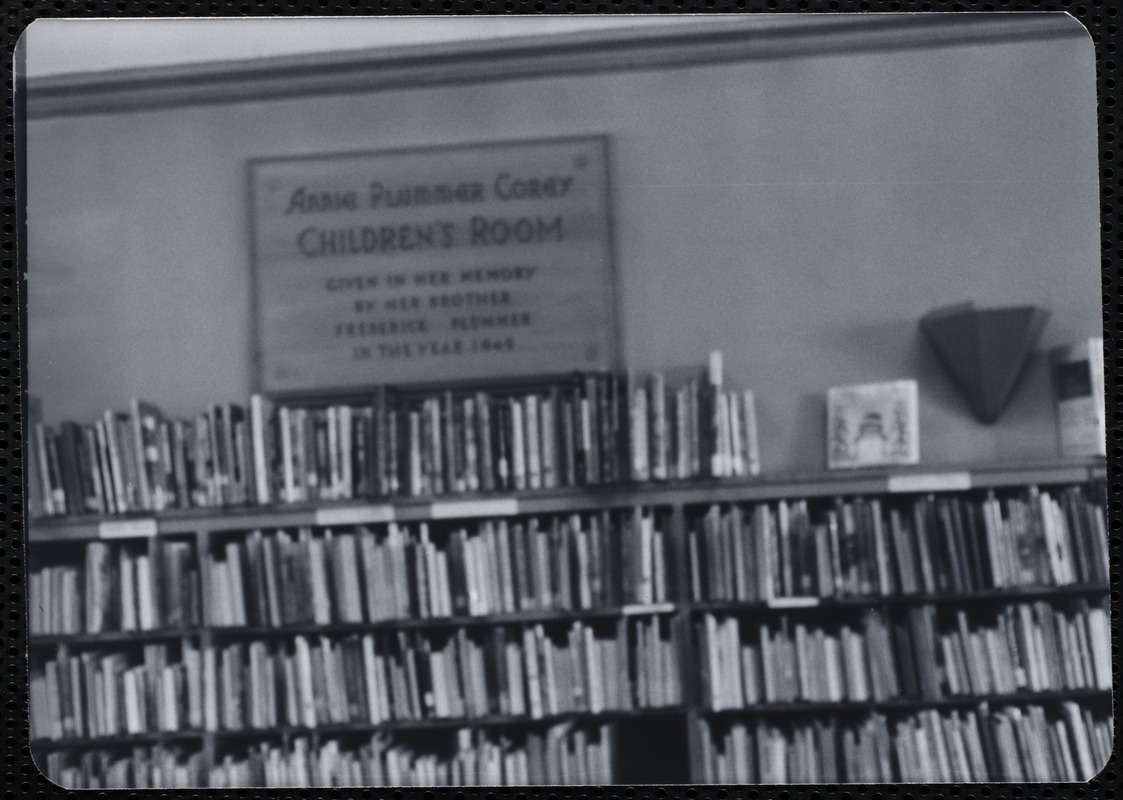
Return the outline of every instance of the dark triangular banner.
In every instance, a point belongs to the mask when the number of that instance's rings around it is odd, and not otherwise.
[[[976,309],[972,303],[964,303],[931,311],[920,320],[920,327],[945,370],[963,394],[976,417],[986,423],[993,423],[998,418],[1009,402],[1049,317],[1047,309],[1030,306],[986,309]]]

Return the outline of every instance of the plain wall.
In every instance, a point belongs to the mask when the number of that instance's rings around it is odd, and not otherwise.
[[[920,381],[921,461],[934,464],[1047,460],[1058,456],[1053,399],[1043,356],[1036,355],[1017,394],[997,425],[977,423],[922,341],[916,323],[931,308],[966,300],[988,305],[1039,304],[1053,312],[1040,348],[1102,334],[1099,285],[1097,156],[1093,47],[1087,38],[824,56],[140,112],[37,120],[28,123],[29,390],[44,398],[45,419],[90,421],[107,407],[124,408],[132,395],[153,399],[170,415],[192,415],[211,402],[246,399],[254,389],[247,159],[258,157],[385,149],[404,146],[604,133],[611,135],[611,174],[624,358],[637,369],[701,366],[711,348],[725,351],[728,383],[756,390],[765,471],[820,470],[825,463],[824,393],[829,386],[914,376]]]

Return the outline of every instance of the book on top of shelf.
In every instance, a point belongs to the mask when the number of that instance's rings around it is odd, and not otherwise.
[[[332,403],[312,407],[274,401],[254,394],[246,406],[228,402],[212,404],[189,420],[166,419],[156,405],[134,398],[128,412],[107,411],[93,426],[67,422],[52,428],[35,419],[31,427],[33,511],[36,517],[87,514],[159,513],[172,508],[286,504],[398,496],[437,496],[493,491],[525,491],[634,482],[743,477],[759,474],[759,449],[753,393],[720,386],[720,354],[714,354],[708,375],[673,388],[659,372],[639,381],[601,373],[583,374],[533,390],[451,391],[397,397],[377,388],[369,402]]]
[[[1055,349],[1051,354],[1051,360],[1061,454],[1067,458],[1094,456],[1106,456],[1106,419],[1104,385],[1104,355],[1102,338],[1090,338],[1075,344]]]

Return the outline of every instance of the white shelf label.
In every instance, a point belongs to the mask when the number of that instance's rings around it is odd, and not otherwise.
[[[623,616],[629,616],[659,614],[673,612],[676,606],[672,603],[662,603],[658,604],[636,604],[623,606],[621,610]]]
[[[814,607],[820,605],[820,598],[816,597],[780,597],[776,598],[768,598],[767,605],[771,608],[783,609],[788,608],[795,608]]]
[[[483,499],[445,501],[436,502],[432,504],[430,515],[435,519],[447,519],[463,517],[510,516],[518,514],[518,501],[514,498],[489,498]]]
[[[971,477],[969,472],[951,472],[945,473],[893,475],[888,478],[888,492],[921,492],[966,490],[971,488]]]
[[[151,537],[157,535],[157,524],[155,518],[144,518],[142,519],[108,520],[98,523],[98,536],[103,539]]]
[[[313,524],[318,526],[337,525],[349,525],[388,522],[394,520],[394,508],[390,505],[372,505],[370,506],[355,506],[331,508],[321,508],[314,511]]]

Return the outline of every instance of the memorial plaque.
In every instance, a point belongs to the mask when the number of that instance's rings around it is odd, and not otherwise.
[[[616,363],[617,327],[605,136],[310,157],[253,160],[251,166],[258,339],[262,391],[273,394],[348,391],[379,384],[404,385],[523,377],[608,368]]]

